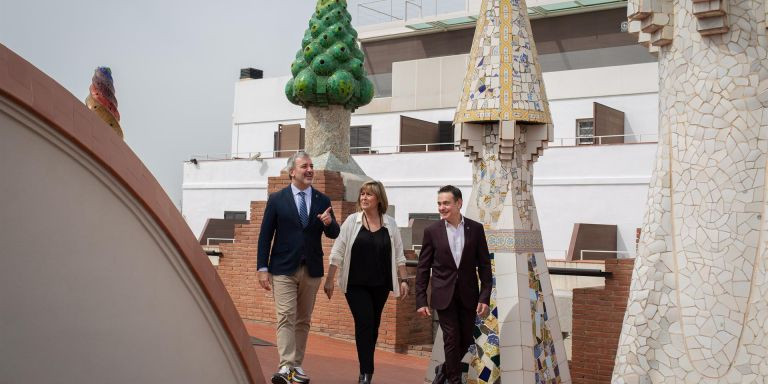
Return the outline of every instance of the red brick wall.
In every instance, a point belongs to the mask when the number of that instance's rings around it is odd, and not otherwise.
[[[612,273],[611,277],[605,278],[605,287],[573,289],[573,307],[572,359],[570,369],[574,384],[587,384],[610,383],[613,368],[625,311],[627,303],[634,262],[634,259],[605,260],[605,270]]]
[[[326,195],[333,201],[342,201],[344,198],[344,186],[342,177],[339,172],[319,171],[315,171],[312,186]],[[268,193],[270,194],[278,191],[290,185],[291,182],[287,172],[282,172],[279,177],[268,177]],[[337,217],[338,220],[338,213],[336,213]]]
[[[265,291],[258,285],[256,264],[257,244],[261,221],[266,204],[266,201],[253,201],[251,205],[251,220],[249,224],[240,225],[235,230],[235,244],[220,244],[222,254],[218,268],[218,272],[231,295],[242,318],[247,321],[276,323],[274,304],[271,293]],[[421,319],[416,316],[415,299],[412,293],[404,302],[391,296],[383,312],[378,347],[390,350],[405,351],[410,344],[432,344],[432,324],[430,319]],[[340,338],[354,340],[353,320],[344,296],[337,287],[330,302],[320,287],[317,297],[310,331]],[[313,186],[330,197],[336,219],[340,224],[350,214],[355,212],[355,202],[342,202],[344,194],[343,180],[338,172],[316,171]],[[268,193],[277,191],[289,185],[290,181],[285,172],[279,177],[269,177]],[[333,243],[330,239],[323,237],[324,260],[326,267]],[[410,258],[417,258],[411,250],[406,256]],[[409,276],[414,276],[414,270],[409,270]],[[413,277],[410,284],[413,291]]]
[[[431,346],[433,339],[432,318],[426,320],[416,315],[415,286],[415,279],[416,267],[408,267],[409,285],[410,290],[408,296],[405,300],[396,300],[392,299],[386,304],[395,306],[391,312],[385,306],[385,314],[389,313],[390,315],[389,321],[394,321],[395,326],[394,330],[396,339],[395,348],[395,352],[404,352],[408,345],[414,345],[429,344],[429,348],[425,350],[427,353],[431,352]],[[418,256],[413,250],[405,251],[406,258],[410,260],[417,260]]]

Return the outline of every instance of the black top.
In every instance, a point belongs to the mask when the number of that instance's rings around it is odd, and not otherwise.
[[[362,226],[352,246],[348,284],[376,287],[384,286],[392,290],[391,259],[391,247],[389,235],[387,228],[382,226],[378,231],[371,232],[364,226]]]

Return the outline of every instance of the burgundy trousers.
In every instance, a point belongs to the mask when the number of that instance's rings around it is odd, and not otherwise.
[[[461,384],[461,361],[463,357],[467,352],[469,347],[474,341],[473,334],[475,326],[476,312],[476,308],[469,309],[464,307],[461,302],[456,290],[452,299],[448,307],[442,310],[437,310],[439,323],[443,333],[444,348],[445,354],[445,363],[443,368],[446,376],[446,382],[450,384]]]

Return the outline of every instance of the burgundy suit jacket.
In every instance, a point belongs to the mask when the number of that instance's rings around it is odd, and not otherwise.
[[[492,285],[492,273],[489,253],[483,226],[479,223],[464,217],[464,232],[465,242],[459,266],[456,265],[449,245],[444,220],[440,220],[425,229],[417,268],[416,281],[416,308],[427,307],[427,288],[429,284],[431,270],[431,307],[438,310],[447,308],[454,296],[454,292],[458,289],[458,296],[463,306],[474,311],[479,303],[489,304]]]

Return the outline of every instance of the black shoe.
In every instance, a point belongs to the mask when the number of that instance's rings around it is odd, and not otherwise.
[[[308,375],[299,367],[296,367],[291,370],[292,378],[294,384],[308,384],[310,383],[310,379]]]
[[[372,376],[372,374],[360,374],[358,384],[371,384]]]
[[[292,384],[292,377],[293,379],[292,371],[286,367],[281,367],[280,371],[272,375],[271,384]]]
[[[432,383],[433,384],[444,384],[446,383],[446,379],[444,369],[444,364],[440,364],[435,367],[435,377]]]

